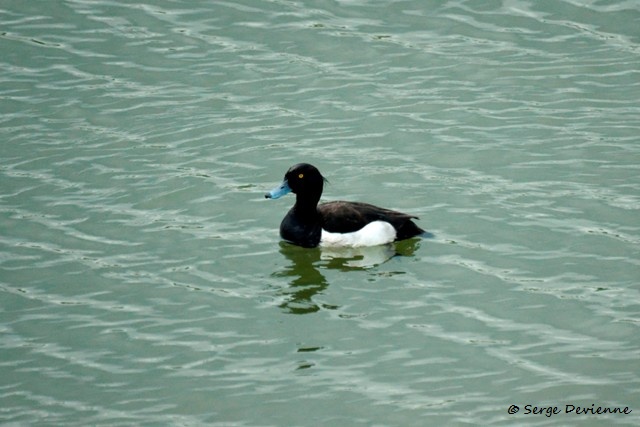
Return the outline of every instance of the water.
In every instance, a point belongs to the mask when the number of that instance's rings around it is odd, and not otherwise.
[[[317,425],[637,425],[640,421],[639,163],[640,157],[640,8],[636,1],[351,1],[127,2],[73,0],[61,2],[5,1],[0,6],[0,130],[2,137],[0,168],[0,423],[4,425],[146,425],[296,426]],[[357,252],[306,250],[279,243],[278,224],[294,199],[263,200],[263,192],[278,183],[291,163],[315,163],[330,180],[324,198],[360,200],[413,213],[433,236]],[[592,406],[631,408],[631,415],[566,414],[566,405]],[[560,408],[560,414],[531,414],[526,405]]]

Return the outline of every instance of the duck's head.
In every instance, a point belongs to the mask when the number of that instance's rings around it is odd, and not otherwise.
[[[310,164],[304,163],[300,163],[293,166],[286,172],[282,184],[265,194],[265,198],[272,199],[277,199],[291,192],[299,196],[307,196],[319,200],[323,190],[325,179],[316,167]]]

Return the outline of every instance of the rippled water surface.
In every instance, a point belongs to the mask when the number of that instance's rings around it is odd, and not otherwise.
[[[279,0],[134,2],[66,0],[0,2],[0,425],[424,426],[429,425],[640,425],[640,5],[635,1],[565,1]],[[262,193],[280,181],[288,166],[301,161],[316,164],[330,181],[323,198],[361,200],[417,215],[430,236],[357,252],[308,250],[279,242],[278,225],[294,198],[266,201]],[[591,406],[632,409],[631,415],[566,414],[566,405]],[[530,414],[527,405],[560,408],[560,414]]]

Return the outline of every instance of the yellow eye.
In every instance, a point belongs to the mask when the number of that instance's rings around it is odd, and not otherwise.
[[[304,174],[300,173],[298,176],[298,178],[302,179],[304,176]]]

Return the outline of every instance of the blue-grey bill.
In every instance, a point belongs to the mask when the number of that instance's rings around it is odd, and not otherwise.
[[[287,181],[285,179],[281,185],[275,188],[269,192],[265,194],[265,198],[273,199],[277,199],[291,192],[291,188],[289,186]]]

